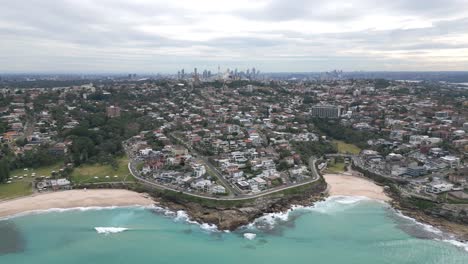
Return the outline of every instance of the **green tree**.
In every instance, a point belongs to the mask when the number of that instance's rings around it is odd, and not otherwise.
[[[10,173],[8,161],[6,159],[2,159],[0,162],[0,183],[6,182],[10,176]]]

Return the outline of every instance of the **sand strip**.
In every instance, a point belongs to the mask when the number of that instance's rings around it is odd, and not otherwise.
[[[329,184],[329,195],[332,196],[336,195],[353,196],[363,196],[368,198],[373,199],[384,201],[389,201],[392,199],[386,195],[384,191],[383,187],[377,185],[371,181],[363,178],[349,175],[341,174],[324,174],[325,181]]]
[[[64,208],[87,207],[97,206],[101,207],[114,206],[125,206],[140,205],[144,206],[154,204],[154,201],[142,194],[126,190],[110,189],[100,189],[98,190],[73,190],[56,192],[40,194],[3,202],[0,202],[0,217],[3,217],[25,212],[39,210],[45,210],[53,208]]]

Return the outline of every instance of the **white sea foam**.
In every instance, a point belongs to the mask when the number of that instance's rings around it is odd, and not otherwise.
[[[204,223],[200,224],[199,223],[200,228],[206,231],[213,232],[219,232],[219,231],[216,225],[212,224]]]
[[[248,230],[257,227],[265,227],[272,230],[276,225],[289,220],[292,213],[297,210],[301,210],[312,211],[326,214],[333,213],[349,209],[362,202],[372,200],[368,198],[360,196],[331,196],[322,201],[316,203],[312,206],[305,207],[303,206],[293,206],[288,210],[282,213],[274,213],[266,214],[247,226]],[[404,215],[399,210],[395,210],[397,215],[402,218],[410,221],[427,232],[431,233],[442,239],[434,239],[436,240],[443,241],[464,249],[464,250],[468,251],[468,242],[463,242],[457,241],[453,235],[447,234],[436,227],[423,223],[419,222],[415,219]]]
[[[415,219],[404,215],[401,211],[397,210],[395,210],[397,215],[402,218],[408,220],[424,229],[425,231],[429,232],[438,236],[440,238],[436,238],[433,240],[441,241],[452,244],[453,245],[461,248],[468,252],[468,242],[463,242],[456,240],[454,235],[445,233],[436,227],[432,226],[431,225],[419,222]]]
[[[331,196],[322,201],[317,202],[312,206],[303,208],[310,211],[318,212],[324,214],[332,214],[350,209],[362,202],[367,201],[372,201],[369,198],[361,196]]]
[[[368,198],[363,196],[332,196],[328,199],[331,201],[336,201],[337,203],[344,204],[355,204],[363,201],[367,201],[371,199]]]
[[[124,231],[129,230],[128,228],[120,227],[96,227],[94,228],[98,234],[108,234],[124,232]]]
[[[176,215],[176,213],[166,208],[161,207],[153,205],[150,209],[151,209],[156,212],[161,213],[165,216],[171,217],[175,217]]]
[[[41,210],[37,210],[27,211],[8,216],[0,218],[0,220],[5,220],[23,216],[39,214],[50,213],[54,213],[59,212],[57,213],[72,211],[87,211],[106,210],[110,210],[118,208],[151,208],[151,206],[132,205],[134,206],[101,206],[103,207],[96,206],[82,207],[60,208],[52,208]]]
[[[441,241],[449,243],[455,246],[463,249],[468,252],[468,242],[462,242],[452,239],[443,239],[445,240],[441,240]]]
[[[204,223],[200,223],[196,221],[190,220],[190,218],[186,212],[182,210],[176,211],[174,221],[179,222],[185,222],[189,224],[193,224],[197,225],[203,230],[211,232],[219,232],[219,231],[216,225],[212,224]]]
[[[249,240],[252,240],[256,238],[256,234],[254,233],[245,233],[243,234],[244,238],[245,238]]]
[[[441,230],[435,227],[428,224],[423,223],[419,222],[415,219],[404,215],[401,211],[397,210],[395,210],[397,215],[402,218],[408,220],[417,225],[421,227],[426,231],[437,235],[442,235],[443,233]]]
[[[358,196],[331,196],[322,201],[316,202],[313,206],[308,206],[292,205],[291,208],[284,212],[276,213],[272,213],[266,214],[258,218],[252,223],[247,226],[247,228],[262,227],[262,228],[273,229],[277,224],[286,222],[290,220],[291,214],[295,211],[312,211],[327,214],[335,213],[341,211],[346,210],[363,201],[369,201],[370,199],[366,197]]]
[[[285,222],[289,220],[289,216],[292,211],[296,209],[290,209],[284,212],[276,213],[269,213],[262,216],[256,219],[246,227],[249,229],[253,229],[251,228],[259,227],[269,229],[273,229],[278,223]]]
[[[195,221],[192,221],[186,212],[182,210],[179,210],[178,212],[177,210],[174,220],[180,222],[186,222],[192,224],[199,224]]]

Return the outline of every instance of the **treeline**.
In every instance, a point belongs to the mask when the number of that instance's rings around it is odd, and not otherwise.
[[[352,127],[347,127],[342,125],[338,122],[334,120],[321,119],[317,118],[312,120],[312,122],[317,129],[327,136],[337,140],[341,140],[347,143],[353,144],[363,149],[368,147],[367,140],[372,139],[378,138],[378,134],[374,132],[362,131],[357,131],[351,128]]]
[[[389,81],[385,79],[376,79],[374,83],[374,85],[376,89],[380,89],[387,88],[389,85],[390,87],[390,81]]]
[[[16,169],[25,168],[37,168],[41,166],[45,166],[50,165],[57,163],[57,156],[54,156],[50,151],[50,145],[43,145],[31,150],[28,150],[22,153],[15,155],[13,151],[9,148],[8,144],[4,144],[1,148],[0,155],[1,160],[0,163],[0,182],[5,182],[9,177],[11,171]]]
[[[2,134],[6,132],[7,132],[8,127],[7,123],[6,123],[2,121],[0,121],[0,134]]]
[[[124,155],[125,152],[122,145],[122,141],[136,135],[143,130],[152,130],[156,124],[144,116],[123,112],[121,117],[109,118],[103,113],[99,112],[97,113],[86,113],[81,119],[78,126],[70,130],[64,132],[62,136],[72,140],[72,144],[70,150],[70,159],[75,165],[79,165],[83,163],[96,163],[115,164],[115,158]]]
[[[42,88],[65,87],[82,85],[87,84],[91,82],[91,80],[37,80],[33,81],[6,81],[0,84],[0,87],[4,88],[8,88],[12,87],[17,88],[38,88],[36,87]]]
[[[330,143],[330,142],[324,140],[321,140],[317,141],[312,141],[302,142],[304,141],[296,142],[298,141],[292,142],[293,149],[297,152],[295,153],[301,154],[301,158],[304,163],[307,164],[309,159],[313,156],[320,157],[326,154],[330,154],[338,152],[337,151],[337,149],[335,145]]]
[[[50,147],[47,145],[42,145],[34,149],[26,151],[23,153],[18,155],[10,160],[9,166],[11,170],[22,168],[37,168],[41,166],[46,166],[54,164],[57,162],[57,156],[52,155],[50,151]]]
[[[131,121],[124,118],[118,118],[110,119],[105,117],[91,116],[89,122],[83,122],[78,126],[71,130],[65,133],[66,137],[72,140],[72,144],[70,150],[70,159],[75,165],[79,165],[83,163],[94,163],[98,162],[103,163],[112,163],[115,156],[122,156],[124,153],[121,141],[125,139],[128,134],[132,134],[130,128],[126,131]],[[97,122],[99,126],[93,126]]]
[[[10,176],[10,172],[8,162],[7,163],[6,159],[2,159],[1,161],[0,159],[0,183],[3,183],[7,181]]]

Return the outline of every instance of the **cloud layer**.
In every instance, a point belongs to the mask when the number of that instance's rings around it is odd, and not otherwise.
[[[174,72],[183,67],[189,70],[193,67],[215,69],[218,64],[224,67],[239,68],[256,66],[264,71],[318,71],[334,69],[357,70],[468,70],[468,0],[394,0],[390,1],[374,0],[325,1],[311,0],[238,0],[234,1],[216,0],[180,0],[174,1],[140,0],[19,0],[3,2],[0,11],[0,72],[128,72],[167,73]]]

